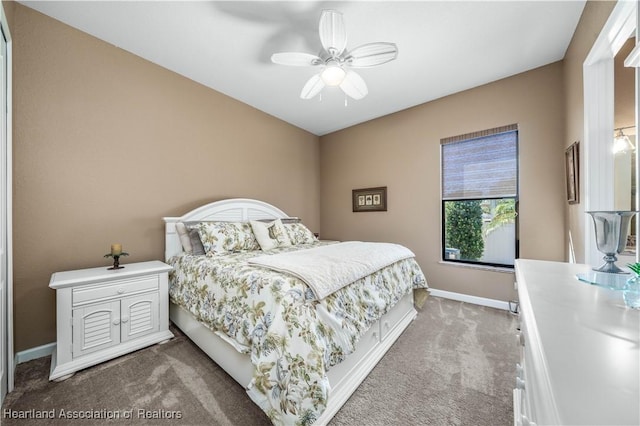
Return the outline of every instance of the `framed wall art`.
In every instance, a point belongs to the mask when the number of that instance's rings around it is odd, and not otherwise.
[[[352,198],[353,212],[383,211],[387,211],[387,187],[377,187],[375,188],[370,188],[356,189],[352,190]]]
[[[569,204],[575,204],[579,203],[579,142],[576,141],[566,149],[565,154],[566,181],[567,193],[567,200]]]

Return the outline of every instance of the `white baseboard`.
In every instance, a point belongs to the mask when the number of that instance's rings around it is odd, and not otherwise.
[[[56,348],[56,344],[55,342],[29,349],[16,353],[15,358],[15,365],[29,361],[35,359],[47,356],[52,355]]]
[[[509,310],[509,302],[485,298],[442,290],[430,288],[430,295],[433,296],[485,306],[505,310]],[[46,356],[52,355],[56,347],[56,342],[44,345],[19,352],[15,356],[15,365]]]
[[[504,310],[509,310],[509,302],[475,296],[447,291],[430,288],[430,295],[433,296],[438,297],[480,305]]]

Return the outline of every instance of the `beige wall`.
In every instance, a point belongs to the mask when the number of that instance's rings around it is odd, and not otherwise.
[[[520,207],[520,257],[563,261],[564,258],[564,130],[562,63],[558,62],[544,67],[450,96],[328,135],[321,137],[321,227],[324,238],[392,241],[406,245],[414,251],[431,287],[443,290],[507,301],[514,297],[512,273],[501,273],[441,264],[440,175],[440,138],[516,123],[519,127]],[[388,186],[388,212],[352,213],[351,189],[376,186]]]
[[[589,1],[586,5],[564,59],[565,110],[566,120],[564,143],[567,147],[575,141],[584,141],[584,112],[583,63],[615,5],[615,2],[599,2]],[[585,231],[585,225],[592,226],[587,220],[584,208],[584,202],[579,204],[569,205],[566,211],[567,229],[566,233],[568,253],[570,249],[575,255],[575,261],[582,264],[585,260],[585,249],[584,245]],[[580,199],[584,200],[584,173],[580,173]],[[580,151],[580,164],[584,166],[584,149]]]
[[[579,261],[583,259],[584,214],[581,205],[565,208],[563,148],[583,137],[582,63],[615,3],[611,2],[588,2],[564,61],[397,113],[320,138],[294,127],[15,3],[4,1],[14,42],[14,262],[15,345],[17,351],[55,341],[55,295],[47,286],[52,271],[106,265],[102,256],[113,242],[120,241],[132,255],[126,262],[163,258],[162,216],[181,214],[205,202],[230,197],[260,198],[299,216],[324,238],[396,241],[413,249],[433,288],[504,300],[514,297],[512,289],[513,275],[442,265],[440,259],[440,209],[439,138],[515,123],[520,125],[520,257],[566,260],[565,230],[572,232]],[[389,211],[382,213],[351,213],[351,189],[386,185],[389,189]]]
[[[113,242],[121,242],[130,255],[125,262],[164,258],[163,217],[182,214],[206,202],[231,197],[257,198],[275,204],[289,214],[299,216],[315,231],[319,231],[319,138],[115,47],[69,27],[21,5],[15,3],[11,28],[14,44],[14,268],[15,350],[19,351],[55,341],[55,293],[47,287],[54,271],[108,265],[109,260],[102,258]]]
[[[6,15],[8,24],[10,28],[12,27],[13,23],[13,14],[14,6],[15,2],[12,0],[1,0],[2,5],[5,15]]]

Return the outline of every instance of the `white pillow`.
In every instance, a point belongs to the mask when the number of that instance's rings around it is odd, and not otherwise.
[[[262,250],[265,251],[271,250],[278,247],[290,246],[291,242],[283,225],[280,219],[277,219],[268,223],[257,221],[251,221],[250,223],[254,234]]]
[[[189,232],[184,223],[178,221],[175,225],[176,231],[178,235],[184,251],[186,253],[191,254],[193,250],[190,237]]]

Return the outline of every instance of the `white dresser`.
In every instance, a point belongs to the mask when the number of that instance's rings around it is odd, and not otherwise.
[[[520,259],[516,261],[516,275],[520,304],[521,331],[518,339],[521,350],[521,362],[517,367],[516,388],[514,392],[514,425],[640,425],[640,311],[626,308],[621,293],[577,281],[575,273],[588,272],[591,268],[586,265]]]
[[[79,370],[147,346],[170,339],[174,335],[169,331],[168,306],[168,272],[173,268],[160,261],[125,264],[123,269],[111,270],[104,267],[53,273],[49,287],[56,290],[57,322],[57,344],[52,359],[50,380],[63,380]]]

